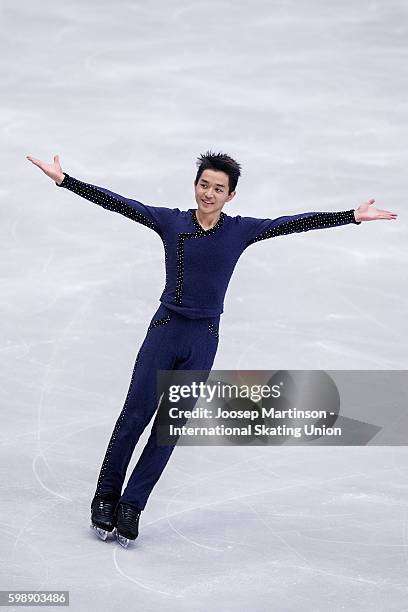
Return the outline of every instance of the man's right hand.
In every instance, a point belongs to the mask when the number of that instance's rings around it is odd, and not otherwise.
[[[48,164],[44,162],[29,155],[27,155],[26,158],[41,169],[44,173],[57,183],[58,185],[62,183],[65,175],[62,171],[58,155],[54,155],[54,160],[52,164]]]

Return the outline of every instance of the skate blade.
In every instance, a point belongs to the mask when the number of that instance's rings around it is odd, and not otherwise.
[[[115,531],[117,540],[122,547],[127,548],[129,544],[130,540],[127,538],[118,533],[116,529]]]
[[[106,530],[91,524],[90,527],[95,531],[97,535],[101,540],[106,541],[108,536],[110,532]]]

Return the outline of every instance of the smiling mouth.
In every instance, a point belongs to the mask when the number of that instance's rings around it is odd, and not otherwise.
[[[206,204],[210,204],[208,205],[213,204],[213,202],[209,202],[204,200],[201,200]]]

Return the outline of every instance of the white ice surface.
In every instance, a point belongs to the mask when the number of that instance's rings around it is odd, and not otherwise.
[[[125,610],[324,612],[408,611],[408,457],[406,447],[275,447],[178,447],[142,513],[140,539],[126,551],[114,542],[100,542],[89,528],[89,505],[109,437],[126,395],[134,360],[164,285],[164,255],[159,237],[144,227],[62,190],[25,159],[27,153],[49,161],[58,152],[64,169],[73,176],[152,204],[186,209],[194,206],[195,157],[209,149],[226,151],[244,165],[236,196],[225,208],[228,214],[272,217],[306,211],[347,210],[374,196],[377,207],[398,212],[398,221],[379,221],[277,238],[252,245],[239,261],[227,294],[214,369],[407,369],[407,258],[406,221],[408,5],[403,0],[270,1],[117,1],[34,2],[2,0],[0,4],[1,136],[1,403],[0,462],[1,484],[1,589],[68,589],[74,612]],[[147,437],[145,431],[128,470],[133,467]]]

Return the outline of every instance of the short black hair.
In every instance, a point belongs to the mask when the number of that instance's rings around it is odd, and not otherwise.
[[[235,190],[238,180],[241,175],[241,165],[238,163],[228,155],[220,152],[216,154],[211,151],[207,151],[205,154],[201,154],[197,159],[198,171],[194,183],[196,186],[203,171],[207,169],[225,172],[229,178],[229,194]]]

